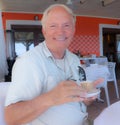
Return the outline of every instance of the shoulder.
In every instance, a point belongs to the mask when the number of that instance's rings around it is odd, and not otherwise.
[[[30,61],[31,62],[35,60],[36,58],[37,60],[39,55],[39,59],[42,53],[42,47],[43,49],[42,45],[43,47],[43,43],[40,43],[40,44],[36,46],[30,50],[24,53],[16,58],[17,61]]]

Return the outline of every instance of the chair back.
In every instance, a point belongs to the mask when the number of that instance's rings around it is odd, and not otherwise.
[[[86,74],[83,68],[79,66],[78,65],[79,71],[79,80],[81,81],[85,81],[86,79]]]
[[[114,81],[116,78],[115,69],[116,63],[114,62],[108,62],[108,67],[110,74],[108,77],[108,81]]]
[[[7,93],[10,82],[0,82],[0,125],[8,125],[5,123],[4,114],[4,108],[5,100]]]

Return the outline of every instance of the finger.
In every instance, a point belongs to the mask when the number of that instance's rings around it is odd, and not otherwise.
[[[93,82],[93,84],[95,87],[99,84],[104,82],[104,78],[100,78],[96,80]]]
[[[87,98],[89,102],[92,102],[96,100],[97,96],[92,96],[94,97]]]
[[[86,98],[82,97],[83,98],[76,96],[72,97],[69,97],[67,100],[67,102],[81,102],[85,100],[85,99]]]
[[[71,80],[68,80],[64,82],[66,84],[64,85],[69,85],[74,86],[72,85],[78,86],[78,85],[75,81]]]
[[[90,97],[89,100],[94,100],[98,97],[94,96],[92,97]]]
[[[73,97],[71,96],[76,97],[74,96],[81,97],[86,97],[87,92],[86,91],[85,89],[84,89],[80,86],[74,82],[72,81],[66,81],[68,82],[64,82],[64,86],[62,90],[61,88],[62,94],[63,92],[64,97]]]
[[[96,95],[91,98],[94,100],[99,97],[98,96],[98,95]]]
[[[87,93],[85,89],[84,89],[79,86],[73,86],[75,87],[71,87],[66,91],[66,95],[69,96],[75,96],[82,97],[86,97]]]

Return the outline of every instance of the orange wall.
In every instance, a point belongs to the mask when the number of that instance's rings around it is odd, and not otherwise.
[[[100,53],[99,47],[100,49],[99,40],[99,24],[114,24],[116,25],[118,20],[116,19],[99,18],[91,17],[77,16],[76,29],[75,37],[74,38],[69,48],[70,50],[74,52],[79,50],[83,55],[90,54],[95,54],[99,55],[100,54],[99,51]],[[6,29],[6,20],[34,20],[34,16],[37,15],[39,16],[39,19],[41,19],[42,15],[40,14],[22,13],[11,13],[3,12],[2,15],[4,29]]]
[[[3,24],[5,30],[6,26],[6,20],[34,20],[34,16],[37,16],[35,15],[39,16],[39,19],[41,19],[42,15],[41,14],[37,14],[25,13],[12,13],[2,12]]]
[[[77,29],[77,34],[88,35],[93,35],[97,34],[98,36],[99,30],[99,24],[117,24],[117,21],[119,20],[113,19],[102,18],[88,17],[84,17],[80,16],[78,17],[77,18],[77,25],[76,23]]]
[[[74,40],[74,43],[73,41],[69,48],[71,51],[75,52],[79,50],[82,55],[93,54],[100,55],[100,51],[99,36],[99,24],[111,24],[116,25],[118,21],[117,19],[111,19],[103,18],[87,17],[81,16],[77,16],[76,28],[76,32]]]

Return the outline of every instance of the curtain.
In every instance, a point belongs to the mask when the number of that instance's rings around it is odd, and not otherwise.
[[[8,69],[6,57],[6,50],[5,43],[4,32],[2,20],[2,14],[0,10],[0,82],[3,81],[4,81],[5,75],[8,74]]]

